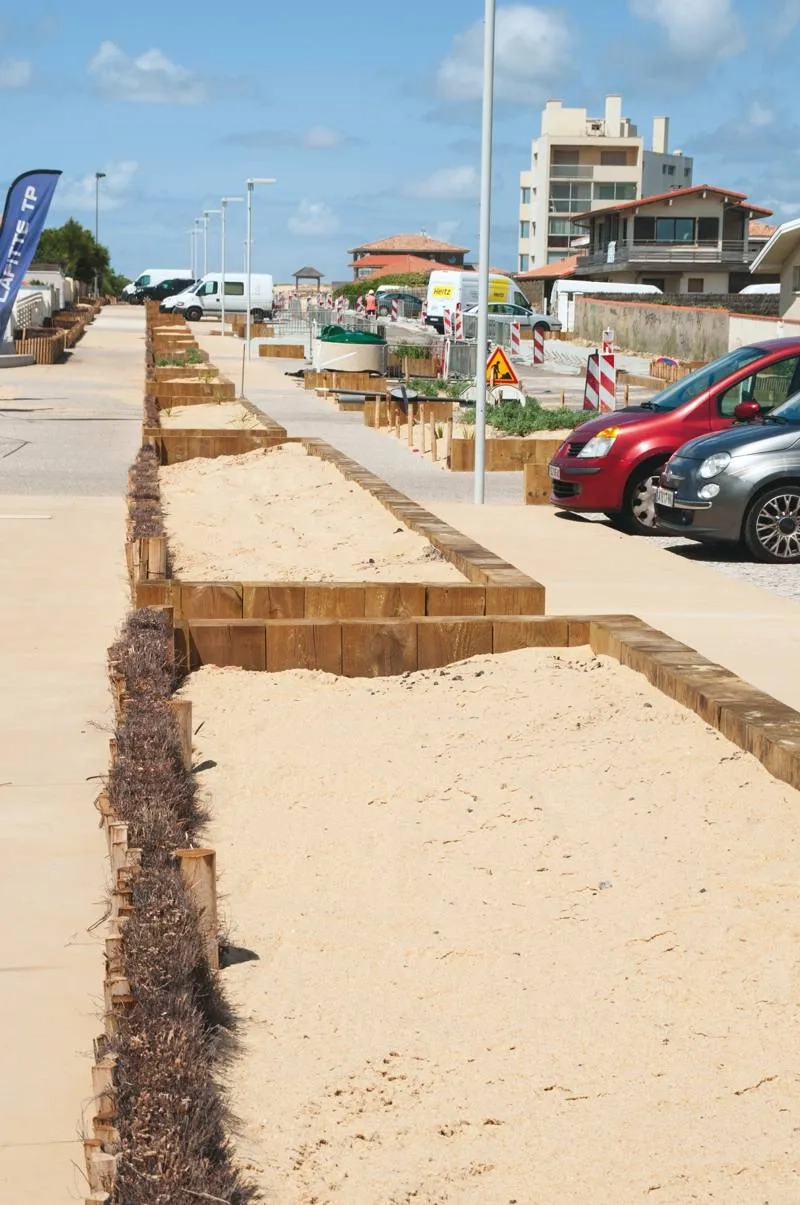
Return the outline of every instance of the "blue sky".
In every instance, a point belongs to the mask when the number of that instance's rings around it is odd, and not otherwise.
[[[386,6],[375,0],[304,0],[300,4],[222,5],[205,0],[184,4],[139,0],[130,6],[78,0],[79,21],[60,5],[27,17],[0,16],[0,101],[4,112],[0,183],[33,166],[65,171],[50,216],[53,224],[72,216],[94,226],[94,171],[105,171],[101,234],[118,269],[132,275],[147,266],[188,264],[188,228],[204,208],[217,208],[222,195],[242,195],[246,176],[275,176],[278,185],[255,192],[254,267],[282,279],[309,263],[336,280],[347,277],[348,248],[392,233],[423,230],[476,250],[481,26],[484,0],[409,0]],[[570,0],[562,5],[498,4],[492,263],[514,267],[516,256],[518,172],[527,166],[542,103],[548,96],[601,113],[605,92],[621,92],[624,111],[648,138],[654,114],[671,116],[671,145],[695,156],[695,180],[739,189],[783,218],[800,214],[800,129],[793,114],[800,90],[795,64],[800,43],[800,0],[611,0]],[[244,206],[230,206],[229,264],[240,262],[244,235]],[[209,234],[209,269],[218,267],[218,227]]]

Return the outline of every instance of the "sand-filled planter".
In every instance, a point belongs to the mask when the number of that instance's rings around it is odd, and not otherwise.
[[[179,403],[168,409],[161,409],[159,416],[159,423],[162,428],[169,429],[236,430],[260,429],[263,425],[257,415],[241,402],[232,401],[184,406]]]
[[[213,460],[197,460],[160,469],[161,493],[175,576],[194,581],[242,581],[443,582],[464,583],[465,578],[424,539],[404,525],[354,483],[348,482],[334,466],[308,454],[301,444],[287,444],[269,450]]]
[[[233,1106],[243,1122],[237,1148],[269,1199],[285,1202],[485,1202],[670,1200],[791,1201],[795,1190],[793,1120],[797,1106],[793,996],[786,976],[796,944],[797,796],[705,724],[616,663],[583,650],[530,650],[402,678],[358,682],[301,672],[276,675],[204,669],[185,684],[195,710],[197,754],[218,764],[207,776],[212,841],[220,853],[228,918],[238,943],[260,956],[225,971],[242,1022],[243,1057],[231,1071]]]

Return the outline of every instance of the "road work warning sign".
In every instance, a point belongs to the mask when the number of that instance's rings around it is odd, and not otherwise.
[[[491,352],[487,360],[486,370],[487,384],[500,384],[519,385],[519,378],[505,352],[501,346],[496,346]]]

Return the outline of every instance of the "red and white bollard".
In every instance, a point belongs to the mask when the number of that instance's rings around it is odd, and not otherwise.
[[[616,377],[615,354],[595,351],[590,354],[587,364],[583,409],[605,413],[613,411],[616,406]]]
[[[533,335],[533,365],[539,365],[543,364],[545,360],[544,349],[544,331],[540,328],[534,328]]]
[[[391,322],[398,322],[399,312],[399,303],[397,299],[393,299],[391,303]]]
[[[453,328],[452,313],[449,308],[445,308],[443,312],[443,333],[445,338],[451,338],[453,333]]]
[[[456,305],[454,328],[454,333],[455,341],[464,341],[463,317],[461,305],[460,303]]]
[[[510,325],[510,354],[512,358],[517,358],[520,356],[521,336],[519,323],[513,322]]]

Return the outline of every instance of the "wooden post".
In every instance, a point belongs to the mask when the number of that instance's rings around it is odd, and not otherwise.
[[[197,910],[209,967],[213,970],[219,970],[219,958],[216,871],[216,852],[208,849],[183,849],[175,851],[175,856],[179,859],[181,872],[184,882]]]
[[[407,406],[407,443],[409,448],[413,448],[414,438],[414,411],[415,403],[412,401],[408,401]]]
[[[421,403],[420,408],[420,422],[419,426],[420,432],[420,451],[424,456],[425,450],[425,440],[427,416],[427,403]]]
[[[565,390],[562,389],[561,394],[561,401],[560,403],[562,408],[564,407],[566,403],[565,394]]]
[[[192,768],[192,705],[190,700],[173,698],[168,701],[175,720],[179,735],[183,758],[184,768],[190,772]]]
[[[432,406],[430,413],[430,431],[431,453],[433,461],[436,461],[436,443],[435,420],[435,407]]]
[[[629,383],[626,383],[625,388],[625,406],[627,407],[629,404],[629,397],[630,387]]]
[[[167,541],[165,536],[158,537],[146,537],[139,540],[139,575],[141,580],[162,579],[166,577],[167,563]]]
[[[446,454],[448,458],[451,456],[452,450],[454,426],[454,420],[452,414],[448,420],[447,425],[447,435]]]

